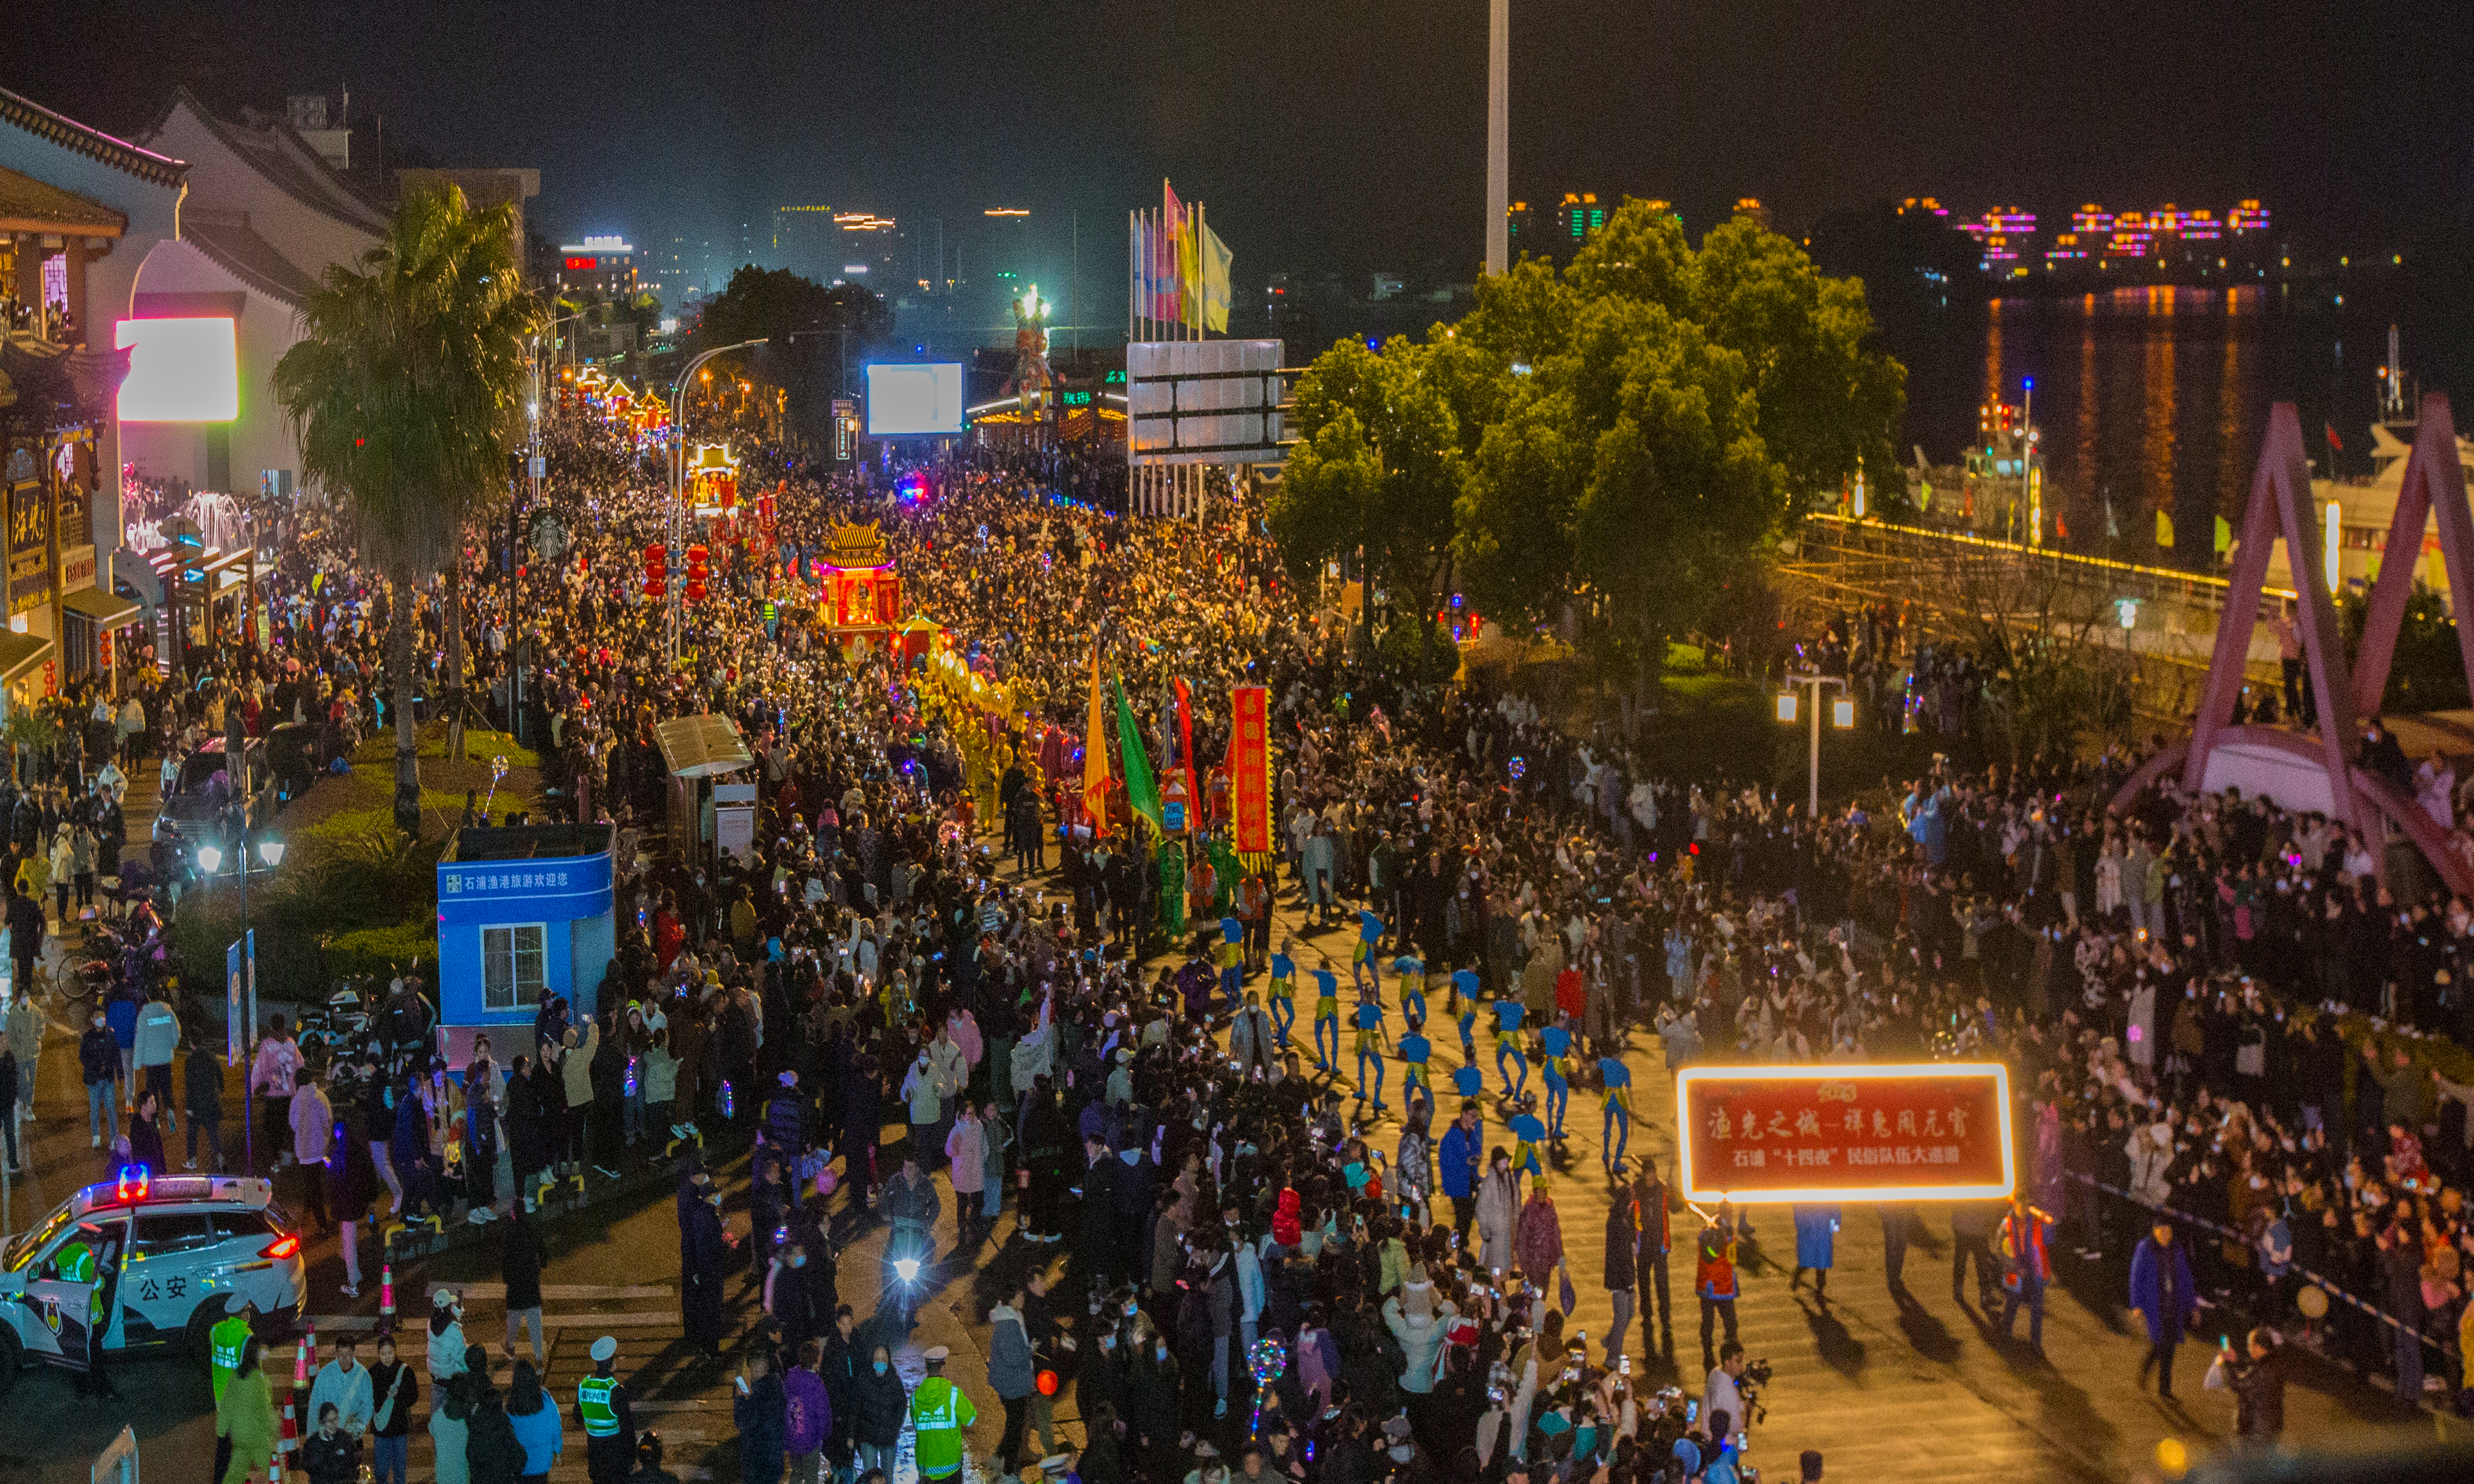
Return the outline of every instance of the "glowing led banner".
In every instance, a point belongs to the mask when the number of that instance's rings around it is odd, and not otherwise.
[[[1877,1065],[1694,1066],[1678,1073],[1678,1116],[1683,1135],[1681,1184],[1688,1200],[1763,1203],[1990,1198],[2009,1195],[2016,1176],[2006,1068],[1999,1064],[1927,1064]]]
[[[116,346],[131,351],[130,371],[118,389],[118,415],[124,422],[228,422],[238,418],[238,380],[235,322],[230,318],[169,318],[120,321],[115,327]]]

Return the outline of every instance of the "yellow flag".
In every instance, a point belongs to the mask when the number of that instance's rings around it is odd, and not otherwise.
[[[1204,289],[1194,224],[1190,218],[1177,225],[1176,248],[1181,295],[1181,314],[1185,323],[1200,327],[1203,318]]]
[[[1225,333],[1228,327],[1228,316],[1232,296],[1230,272],[1234,254],[1206,224],[1201,234],[1203,323],[1206,329]]]
[[[1083,799],[1095,839],[1106,835],[1106,799],[1112,778],[1106,744],[1109,711],[1100,679],[1096,642],[1092,657],[1084,763]]]

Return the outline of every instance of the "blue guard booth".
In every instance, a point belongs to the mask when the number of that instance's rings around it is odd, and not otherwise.
[[[460,1069],[471,1058],[476,1034],[490,1032],[495,1061],[503,1068],[518,1055],[534,1055],[530,1032],[545,991],[567,997],[577,1023],[595,1013],[597,990],[615,950],[613,828],[606,825],[556,825],[465,828],[438,867],[439,1010],[449,1065]]]

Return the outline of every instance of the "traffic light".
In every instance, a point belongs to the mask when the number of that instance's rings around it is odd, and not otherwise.
[[[699,542],[687,547],[687,575],[685,594],[690,602],[702,602],[706,597],[709,572],[707,548]]]
[[[649,598],[658,599],[665,596],[667,584],[667,549],[663,543],[652,543],[643,548],[644,579],[644,595]]]

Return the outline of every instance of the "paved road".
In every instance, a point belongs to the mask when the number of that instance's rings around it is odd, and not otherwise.
[[[1974,1305],[1952,1302],[1947,1282],[1947,1211],[1928,1205],[1905,1271],[1913,1299],[1903,1306],[1883,1288],[1880,1225],[1870,1208],[1846,1211],[1828,1304],[1788,1290],[1793,1236],[1785,1211],[1763,1212],[1746,1257],[1739,1321],[1747,1351],[1775,1363],[1767,1419],[1753,1428],[1753,1461],[1786,1478],[1800,1448],[1822,1448],[1836,1478],[1912,1476],[1927,1465],[1939,1479],[2070,1484],[2129,1477],[2169,1435],[2202,1450],[2230,1433],[2231,1401],[2199,1389],[2203,1350],[2185,1351],[2179,1407],[2141,1394],[2133,1380],[2145,1346],[2124,1332],[2120,1266],[2065,1255],[2047,1321],[2048,1364],[1995,1341]],[[668,1193],[655,1190],[630,1209],[549,1223],[550,1379],[570,1397],[593,1337],[614,1333],[646,1422],[663,1429],[682,1477],[736,1478],[727,1373],[687,1356],[678,1323],[676,1229]],[[205,1378],[178,1361],[139,1361],[126,1372],[120,1407],[77,1401],[64,1373],[29,1373],[0,1406],[0,1476],[67,1483],[126,1419],[148,1448],[194,1458],[212,1440]],[[973,1454],[984,1458],[997,1440],[1002,1412],[984,1383],[985,1311],[1032,1262],[1061,1262],[1063,1250],[1004,1241],[958,1251],[949,1192],[931,1294],[898,1363],[915,1380],[923,1348],[943,1343],[955,1352],[949,1370],[982,1405]],[[1593,1109],[1574,1108],[1569,1145],[1554,1151],[1555,1191],[1581,1304],[1569,1324],[1601,1336],[1611,1314],[1599,1283],[1606,1197]],[[19,1194],[39,1210],[101,1170],[85,1143],[71,1045],[55,1041],[44,1056],[33,1180]],[[2305,1438],[2401,1418],[2390,1397],[2342,1373],[2316,1370],[2289,1397],[2289,1430]],[[500,1328],[494,1256],[488,1246],[451,1254],[399,1276],[409,1319],[418,1324],[424,1283],[468,1283],[468,1332],[496,1347]],[[1702,1384],[1688,1253],[1693,1218],[1679,1215],[1672,1292],[1681,1303],[1674,1360],[1650,1352],[1640,1325],[1631,1345],[1644,1383]],[[1656,1037],[1636,1033],[1629,1055],[1640,1092],[1631,1150],[1672,1160],[1672,1086]],[[864,1315],[883,1287],[883,1227],[845,1208],[840,1294]],[[356,1304],[339,1298],[340,1261],[331,1240],[312,1245],[313,1308],[334,1324],[373,1325],[377,1288],[370,1282]],[[1346,959],[1343,930],[1317,935],[1296,922],[1301,942]],[[1436,1080],[1447,1087],[1459,1050],[1447,1032],[1436,1048]],[[581,1477],[580,1452],[571,1450],[556,1478]],[[415,1477],[426,1472],[426,1439],[417,1433]],[[734,1328],[751,1312],[748,1296],[734,1298]],[[1489,1109],[1490,1141],[1503,1135],[1500,1111]],[[1397,1130],[1388,1119],[1375,1130],[1387,1148]],[[1075,1422],[1071,1397],[1060,1400],[1059,1421]],[[741,1230],[745,1211],[733,1202],[725,1213]]]

